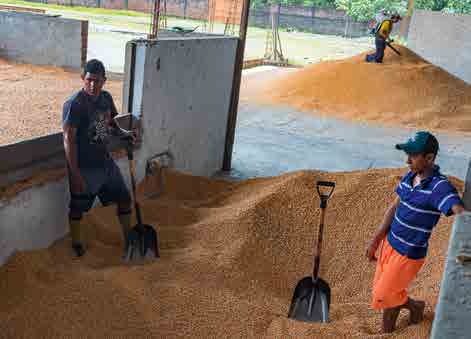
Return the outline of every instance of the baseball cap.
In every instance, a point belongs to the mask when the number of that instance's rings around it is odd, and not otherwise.
[[[418,131],[413,137],[408,139],[405,143],[397,144],[395,149],[402,150],[408,154],[427,154],[432,153],[436,155],[439,149],[439,144],[437,139],[430,133],[426,131]]]
[[[391,20],[392,19],[402,20],[402,18],[399,13],[395,12],[397,13],[393,13],[391,16]]]

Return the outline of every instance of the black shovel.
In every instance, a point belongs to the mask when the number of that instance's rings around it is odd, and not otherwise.
[[[396,48],[392,46],[390,42],[386,41],[386,45],[390,48],[397,54],[400,56],[401,56],[401,54]]]
[[[325,214],[325,210],[327,206],[327,202],[332,194],[335,187],[335,182],[317,181],[317,190],[320,197],[321,218],[318,235],[317,249],[315,255],[313,272],[312,276],[308,276],[299,281],[294,291],[288,315],[288,318],[306,322],[328,322],[331,294],[330,288],[327,282],[318,277],[320,262]],[[321,193],[320,188],[322,186],[331,188],[328,194]]]
[[[130,174],[134,204],[136,213],[137,223],[129,232],[125,244],[126,248],[124,257],[124,261],[129,262],[129,261],[140,260],[144,258],[151,259],[160,257],[157,232],[153,227],[142,223],[141,213],[139,204],[137,200],[135,177],[135,165],[133,155],[133,146],[131,142],[129,142],[127,148],[127,153],[129,162]]]

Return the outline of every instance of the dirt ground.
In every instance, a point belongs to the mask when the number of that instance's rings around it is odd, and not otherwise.
[[[69,248],[70,238],[61,239],[48,249],[15,253],[0,270],[0,338],[106,338],[139,338],[143,337],[164,338],[401,338],[429,338],[453,218],[442,218],[433,235],[427,261],[410,291],[413,296],[427,300],[425,321],[416,326],[407,326],[407,313],[401,314],[396,333],[389,335],[380,335],[380,314],[369,307],[374,266],[365,259],[365,249],[368,241],[382,219],[385,209],[394,198],[394,189],[405,169],[385,169],[336,174],[313,171],[300,171],[277,177],[234,182],[217,181],[167,172],[166,193],[157,200],[143,199],[144,194],[158,190],[156,179],[149,178],[139,186],[145,222],[156,226],[160,237],[161,259],[131,267],[120,263],[122,239],[113,207],[97,208],[86,216],[84,235],[88,251],[82,259],[74,259]],[[331,323],[327,324],[306,324],[287,319],[287,313],[295,285],[302,278],[310,274],[320,212],[315,183],[319,179],[336,181],[337,186],[328,205],[320,275],[332,287]],[[459,189],[463,190],[463,183],[452,179]]]
[[[0,58],[0,114],[2,118],[0,133],[0,145],[7,144],[59,132],[61,128],[63,104],[72,94],[81,89],[81,83],[80,74],[64,70],[60,68],[49,66],[39,66],[27,64],[20,64]],[[122,82],[115,80],[109,80],[104,87],[113,95],[118,111],[121,107]]]

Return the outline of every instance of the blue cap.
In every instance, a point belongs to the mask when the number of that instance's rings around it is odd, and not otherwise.
[[[395,149],[402,150],[408,154],[427,154],[432,153],[436,155],[438,153],[439,145],[437,140],[431,133],[424,131],[420,131],[415,134],[413,138],[408,139],[405,143],[400,144],[396,144]]]

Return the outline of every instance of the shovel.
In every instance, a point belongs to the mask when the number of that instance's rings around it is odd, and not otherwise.
[[[125,250],[124,261],[128,262],[136,260],[140,260],[144,258],[149,259],[154,259],[160,257],[158,243],[158,238],[156,230],[151,226],[142,223],[141,213],[139,204],[137,200],[135,177],[135,165],[133,155],[133,146],[130,141],[127,146],[127,153],[129,162],[130,174],[134,204],[136,213],[137,223],[128,233],[125,245]]]
[[[390,42],[386,41],[386,45],[394,51],[397,55],[401,56],[401,54],[396,48],[392,46]]]
[[[320,261],[325,214],[325,210],[327,206],[327,202],[332,194],[335,187],[335,182],[317,181],[317,191],[320,197],[321,216],[318,236],[317,249],[315,254],[313,272],[312,276],[305,277],[299,281],[294,291],[288,315],[289,318],[305,322],[328,322],[329,318],[329,312],[331,295],[331,291],[327,282],[318,277]],[[326,194],[320,191],[320,187],[328,187],[329,192]]]

